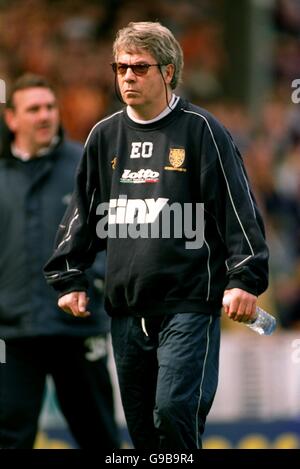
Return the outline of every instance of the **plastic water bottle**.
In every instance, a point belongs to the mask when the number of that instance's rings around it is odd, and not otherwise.
[[[271,335],[274,331],[276,327],[276,318],[261,308],[257,306],[256,309],[256,316],[254,320],[250,322],[244,322],[244,324],[255,332],[261,335]],[[223,300],[223,304],[229,306],[230,302],[230,295],[226,295]]]
[[[246,325],[251,329],[261,335],[271,335],[274,331],[276,327],[276,318],[261,308],[257,306],[256,309],[256,318],[251,322],[245,322]]]

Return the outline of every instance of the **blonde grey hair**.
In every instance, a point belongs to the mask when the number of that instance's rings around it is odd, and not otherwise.
[[[116,61],[119,52],[122,51],[130,53],[142,50],[149,52],[156,59],[158,64],[164,65],[173,64],[174,66],[174,74],[170,84],[171,88],[174,90],[181,81],[183,65],[183,53],[180,45],[170,30],[158,22],[130,22],[127,26],[119,30],[116,36],[113,46],[113,54]]]

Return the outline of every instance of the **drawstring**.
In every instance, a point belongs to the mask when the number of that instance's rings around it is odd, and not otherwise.
[[[144,333],[147,337],[149,336],[147,332],[145,323],[145,319],[143,316],[141,319],[141,326]]]

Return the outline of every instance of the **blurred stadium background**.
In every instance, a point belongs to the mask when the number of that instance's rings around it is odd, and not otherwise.
[[[185,55],[184,83],[176,92],[216,114],[231,132],[242,153],[256,197],[265,219],[271,256],[270,288],[259,300],[259,304],[277,317],[279,328],[271,338],[258,336],[243,325],[235,324],[223,317],[220,382],[214,407],[208,419],[204,445],[211,448],[300,448],[300,103],[292,99],[294,80],[300,80],[300,0],[142,0],[6,0],[0,0],[0,71],[8,86],[15,77],[26,71],[43,74],[50,79],[58,91],[63,124],[69,136],[83,142],[92,126],[100,119],[121,106],[114,96],[113,77],[109,64],[111,60],[111,44],[117,29],[130,21],[158,20],[170,28],[181,42]],[[36,448],[74,447],[63,420],[58,410],[53,385],[49,380]],[[119,398],[113,362],[111,358],[111,369],[115,382],[118,420],[124,435],[124,446],[130,445]]]

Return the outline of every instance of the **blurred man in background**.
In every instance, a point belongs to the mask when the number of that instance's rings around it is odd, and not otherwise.
[[[109,320],[103,308],[102,291],[101,287],[104,274],[104,258],[98,257],[89,272],[91,287],[89,293],[93,315],[80,320],[64,314],[56,306],[56,295],[47,285],[42,274],[42,267],[49,256],[53,247],[56,231],[72,192],[74,175],[82,150],[81,145],[65,138],[59,122],[59,111],[54,91],[43,77],[27,74],[19,78],[12,87],[4,113],[7,129],[3,131],[0,164],[0,213],[1,223],[0,238],[1,242],[0,265],[0,337],[6,341],[6,363],[0,366],[0,448],[33,448],[36,437],[40,412],[42,407],[47,374],[53,378],[60,407],[78,446],[82,448],[102,447],[112,449],[119,447],[118,431],[114,416],[113,390],[107,364],[107,334],[109,330]]]

